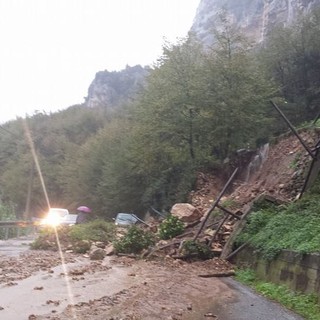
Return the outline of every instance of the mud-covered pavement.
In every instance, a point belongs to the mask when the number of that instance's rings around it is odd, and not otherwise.
[[[8,244],[0,243],[0,320],[53,319],[60,320],[75,319],[83,320],[88,319],[106,320],[135,319],[169,319],[173,320],[222,319],[226,320],[281,319],[293,320],[302,319],[253,293],[230,278],[210,277],[210,275],[229,270],[232,266],[218,259],[191,263],[165,258],[160,261],[149,261],[137,260],[126,257],[108,257],[101,261],[90,261],[86,256],[64,253],[65,266],[61,266],[61,258],[58,252],[38,251],[26,250],[26,242],[19,240],[20,244],[11,240]],[[12,251],[8,250],[11,245]]]

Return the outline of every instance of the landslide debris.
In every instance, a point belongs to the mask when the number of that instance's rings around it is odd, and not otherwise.
[[[264,197],[272,201],[280,203],[287,203],[298,198],[305,180],[306,172],[311,161],[311,158],[297,138],[291,133],[280,137],[274,142],[264,146],[263,158],[259,149],[256,153],[249,151],[246,161],[235,159],[229,164],[230,168],[226,172],[233,170],[232,165],[241,163],[240,169],[234,181],[219,203],[220,208],[216,208],[211,213],[203,229],[195,243],[193,243],[202,221],[212,206],[221,190],[228,179],[228,175],[221,172],[217,174],[211,173],[199,173],[195,190],[190,193],[189,204],[175,204],[171,213],[184,222],[184,232],[168,240],[158,240],[154,246],[148,250],[144,250],[141,255],[143,258],[154,259],[163,259],[166,255],[176,259],[184,259],[190,261],[194,261],[198,259],[207,259],[220,256],[233,232],[235,225],[249,210],[255,200]],[[300,131],[300,135],[307,145],[311,148],[319,141],[320,131],[317,129]],[[147,221],[148,225],[141,225],[141,228],[153,233],[158,237],[161,221],[153,219]],[[80,241],[77,245],[86,252],[90,250],[92,242]],[[64,250],[74,250],[65,236],[61,242]],[[44,242],[49,246],[56,247],[55,238],[47,238]],[[107,253],[102,252],[106,249],[106,242],[98,249],[101,260]],[[116,236],[121,238],[127,231],[123,230]],[[108,254],[114,253],[113,248],[108,247]],[[255,163],[252,171],[252,163],[258,159],[258,167]],[[210,254],[204,252],[204,248],[209,248]],[[240,156],[243,157],[243,151]]]

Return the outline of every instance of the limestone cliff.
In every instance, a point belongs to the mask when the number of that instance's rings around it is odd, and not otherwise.
[[[199,5],[197,11],[191,31],[195,33],[205,44],[211,44],[213,40],[212,28],[217,26],[217,14],[223,10],[227,11],[232,21],[247,35],[258,42],[262,41],[275,24],[280,24],[287,25],[296,19],[299,14],[303,14],[320,5],[320,0],[201,0]]]
[[[106,70],[97,72],[95,77],[88,89],[88,95],[85,99],[85,104],[90,108],[100,107],[111,110],[123,104],[125,104],[133,100],[144,84],[146,75],[149,73],[148,68],[144,68],[139,65],[132,67],[127,66],[124,70],[110,72]]]

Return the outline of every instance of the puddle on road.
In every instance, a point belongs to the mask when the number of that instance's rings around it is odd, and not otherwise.
[[[69,281],[73,296],[71,300],[68,294],[68,290],[66,281],[64,276],[62,276],[63,270],[62,266],[53,268],[54,273],[41,272],[26,279],[14,282],[18,284],[14,286],[0,286],[0,306],[5,309],[0,311],[0,319],[11,320],[27,320],[30,314],[42,315],[54,312],[59,313],[63,311],[71,301],[78,303],[100,298],[107,295],[111,295],[116,293],[131,286],[135,281],[134,277],[127,277],[131,267],[125,268],[112,265],[112,268],[104,271],[98,271],[92,274],[86,273],[74,280],[70,276]],[[67,265],[68,269],[87,265],[90,263],[87,259],[85,262],[75,263]],[[111,264],[107,260],[107,265]]]

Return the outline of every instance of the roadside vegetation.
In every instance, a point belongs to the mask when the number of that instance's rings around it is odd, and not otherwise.
[[[136,226],[132,226],[124,236],[114,242],[114,248],[117,253],[129,253],[138,254],[142,252],[142,250],[146,249],[154,244],[156,240],[156,238],[154,234],[148,231],[143,230]]]
[[[35,250],[50,250],[57,251],[59,248],[57,237],[58,236],[60,244],[63,250],[69,249],[79,253],[86,253],[91,247],[92,243],[96,242],[100,242],[106,245],[115,240],[115,225],[112,223],[100,220],[96,220],[83,224],[75,225],[71,227],[67,226],[60,226],[55,229],[52,227],[46,227],[41,229],[39,235],[31,245],[31,248]]]
[[[320,198],[319,198],[320,184],[319,179],[310,191],[304,194],[303,198],[286,206],[262,205],[249,215],[247,224],[244,230],[237,238],[237,245],[239,246],[244,243],[247,243],[260,253],[264,259],[271,260],[275,258],[283,249],[291,250],[303,254],[316,252],[320,252]]]
[[[172,215],[168,215],[165,220],[163,220],[161,224],[159,226],[159,237],[164,240],[173,238],[178,235],[182,234],[184,230],[184,224],[176,217]]]
[[[93,243],[98,242],[107,245],[112,243],[116,253],[133,254],[139,254],[144,250],[152,246],[158,241],[162,239],[170,239],[180,234],[184,231],[184,225],[179,219],[170,215],[160,223],[158,232],[153,232],[138,225],[134,225],[126,228],[117,228],[114,223],[108,222],[101,220],[94,220],[87,223],[71,226],[59,226],[55,229],[52,227],[45,227],[41,229],[39,235],[35,241],[31,244],[31,248],[37,250],[55,250],[59,250],[57,236],[58,236],[60,244],[64,249],[69,249],[79,253],[84,253],[89,251]],[[204,257],[204,248],[195,245],[187,244],[184,248],[186,252],[199,253]]]
[[[245,269],[236,271],[236,279],[240,282],[252,288],[264,296],[270,299],[278,302],[282,305],[309,320],[320,320],[320,306],[318,303],[318,297],[315,295],[309,295],[293,292],[286,287],[285,286],[264,282],[256,278],[254,271],[249,269]]]

